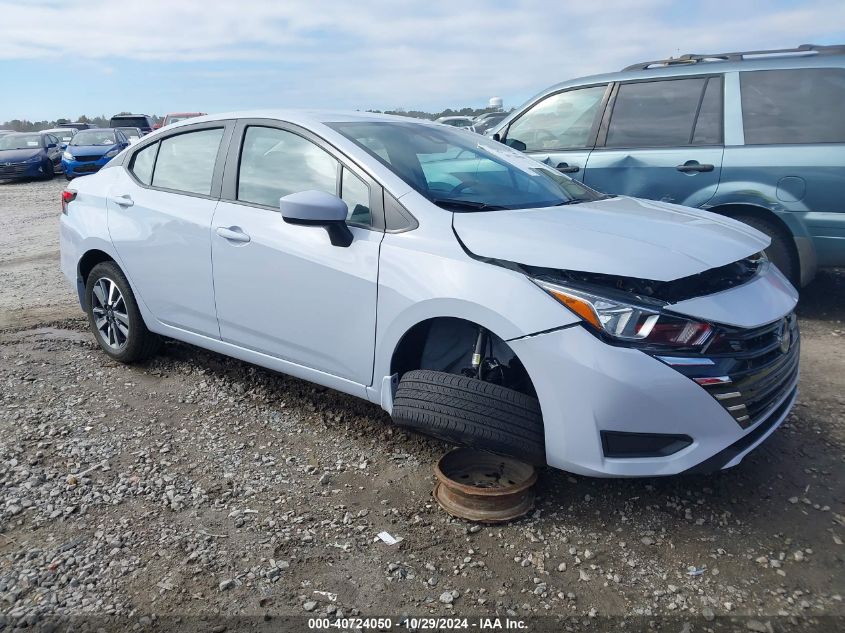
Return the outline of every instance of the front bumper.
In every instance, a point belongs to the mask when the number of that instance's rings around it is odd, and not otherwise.
[[[110,159],[103,157],[93,161],[82,161],[62,159],[62,163],[66,176],[73,177],[87,175],[95,173],[108,163]]]
[[[26,162],[10,163],[0,162],[0,180],[11,179],[16,179],[37,178],[44,175],[44,161]]]
[[[536,389],[544,419],[547,461],[551,466],[583,475],[605,477],[632,477],[659,476],[732,467],[774,431],[787,416],[795,400],[798,377],[797,371],[784,377],[777,391],[749,424],[743,426],[724,404],[690,377],[662,361],[639,350],[607,345],[578,324],[561,330],[509,341],[510,346],[526,367]],[[691,441],[673,454],[642,457],[608,457],[602,431],[689,437]]]

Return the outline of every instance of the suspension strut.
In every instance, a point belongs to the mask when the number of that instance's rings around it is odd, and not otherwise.
[[[479,325],[478,333],[473,354],[471,360],[471,366],[477,378],[482,380],[483,355],[489,339],[489,332],[484,328]]]

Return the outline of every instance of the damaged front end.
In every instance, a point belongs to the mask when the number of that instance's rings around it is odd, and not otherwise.
[[[773,419],[772,412],[788,404],[794,397],[798,378],[800,345],[797,319],[793,313],[798,294],[760,252],[753,256],[691,276],[666,282],[572,271],[559,271],[523,267],[523,272],[552,297],[580,316],[586,328],[610,344],[640,349],[696,382],[724,407],[742,429],[747,429],[765,419]],[[737,327],[732,312],[743,312],[749,327]],[[729,315],[719,319],[706,318],[718,314]]]

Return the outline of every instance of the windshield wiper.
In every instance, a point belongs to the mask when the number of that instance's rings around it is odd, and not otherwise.
[[[435,204],[449,206],[474,211],[497,210],[506,209],[502,206],[492,205],[486,203],[475,201],[446,198],[432,198],[431,201]]]

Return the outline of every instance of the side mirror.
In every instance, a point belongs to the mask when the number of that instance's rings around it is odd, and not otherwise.
[[[310,190],[291,194],[280,198],[279,205],[282,216],[285,222],[293,224],[324,227],[328,232],[332,245],[343,247],[351,246],[353,236],[346,223],[346,219],[348,212],[347,204],[337,196],[320,191]]]
[[[48,149],[52,149],[57,147],[58,146],[54,143],[50,143],[47,145]]]
[[[525,151],[527,147],[525,143],[516,139],[508,139],[504,142],[508,146],[519,151]]]

